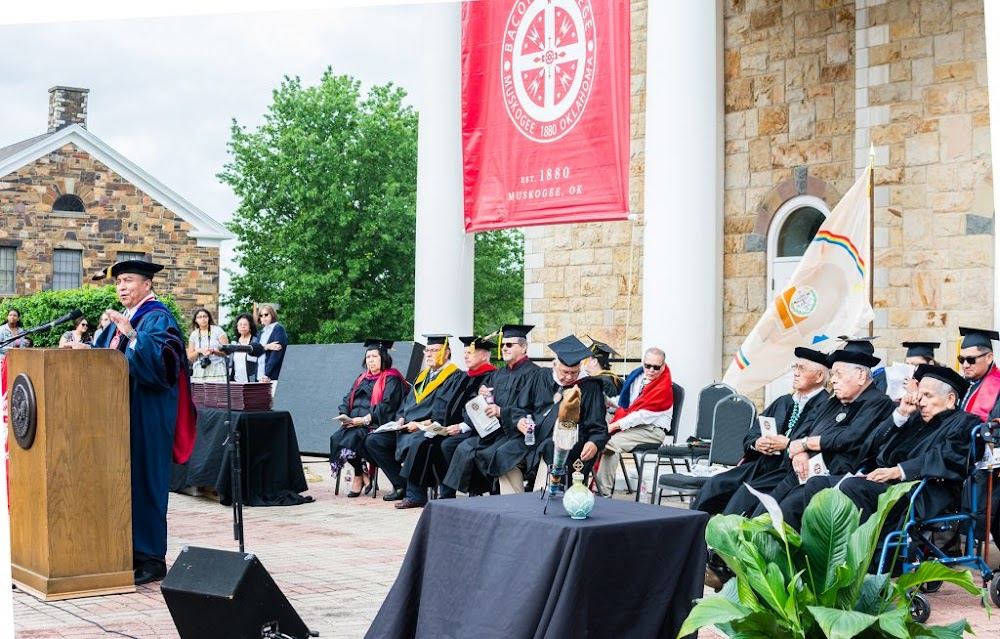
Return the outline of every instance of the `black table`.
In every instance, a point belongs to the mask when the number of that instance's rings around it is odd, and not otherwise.
[[[255,506],[293,505],[313,501],[311,497],[299,495],[308,489],[301,462],[294,426],[288,411],[261,411],[251,412],[233,411],[233,418],[240,430],[244,505]],[[196,440],[192,454],[187,463],[182,465],[173,464],[170,489],[175,492],[186,487],[214,487],[223,505],[230,505],[232,492],[231,471],[232,457],[230,448],[226,442],[229,433],[226,426],[227,410],[203,408],[198,409]]]
[[[695,598],[702,596],[706,555],[704,532],[709,516],[705,513],[612,499],[599,499],[589,519],[573,521],[556,501],[549,505],[549,515],[544,515],[538,493],[430,501],[420,517],[399,575],[365,637],[422,638],[524,638],[617,637],[674,639]]]

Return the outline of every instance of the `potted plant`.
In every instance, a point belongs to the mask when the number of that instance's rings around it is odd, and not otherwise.
[[[951,582],[974,594],[979,594],[989,610],[985,590],[975,586],[969,571],[956,571],[933,561],[921,564],[916,571],[892,580],[888,574],[867,574],[880,538],[881,530],[894,504],[908,493],[915,482],[895,484],[880,496],[877,512],[861,524],[859,509],[840,491],[828,488],[813,497],[803,513],[801,534],[784,523],[778,503],[771,497],[754,491],[769,512],[751,520],[738,515],[714,516],[707,525],[706,540],[734,574],[720,595],[699,600],[683,624],[678,636],[687,636],[703,626],[716,626],[729,636],[744,639],[891,637],[902,639],[917,636],[959,638],[972,630],[964,619],[945,626],[922,626],[911,618],[909,595],[926,582]]]

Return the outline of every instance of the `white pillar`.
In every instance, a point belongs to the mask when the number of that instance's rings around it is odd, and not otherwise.
[[[642,282],[644,348],[655,346],[663,347],[674,380],[686,389],[687,396],[680,429],[682,438],[693,432],[698,390],[721,376],[722,306],[723,62],[721,1],[660,0],[648,3],[647,28],[644,247]]]
[[[993,193],[994,211],[994,238],[995,246],[994,269],[994,314],[993,318],[994,326],[1000,321],[1000,262],[995,255],[1000,255],[1000,228],[997,217],[1000,212],[1000,187],[996,176],[1000,175],[998,164],[1000,160],[1000,7],[996,1],[988,0],[984,3],[984,18],[986,39],[989,98],[991,143],[991,155],[994,179]]]
[[[419,108],[414,327],[415,339],[420,342],[424,333],[450,333],[456,337],[472,333],[474,258],[474,235],[464,233],[463,182],[461,139],[461,24],[460,3],[424,5],[423,9],[422,84]],[[452,346],[453,361],[462,362],[462,350],[456,338]]]

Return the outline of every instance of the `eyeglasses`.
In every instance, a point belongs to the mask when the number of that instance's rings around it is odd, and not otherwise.
[[[662,368],[663,364],[656,364],[644,363],[643,365],[645,369],[658,371]]]
[[[515,342],[505,342],[501,344],[502,349],[503,348],[512,348],[518,344]]]
[[[86,328],[89,326],[87,323],[81,323],[79,326]]]
[[[959,355],[957,359],[960,364],[974,365],[979,358],[983,357],[990,353],[983,353],[973,356],[968,356],[964,357]]]
[[[260,317],[266,317],[264,316],[270,317],[270,314],[266,312],[262,312],[261,314],[260,312]]]

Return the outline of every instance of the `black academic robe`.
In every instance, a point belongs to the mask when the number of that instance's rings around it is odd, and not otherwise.
[[[407,448],[406,457],[403,463],[402,475],[408,482],[427,487],[435,486],[442,481],[448,469],[448,465],[458,444],[471,436],[475,431],[446,436],[425,437]],[[443,426],[469,423],[469,419],[465,411],[465,404],[478,394],[480,386],[490,377],[488,373],[473,376],[465,372],[459,372],[450,376],[442,386],[435,391],[432,413],[432,419]]]
[[[916,518],[923,519],[938,516],[951,506],[957,506],[963,483],[970,473],[972,430],[982,422],[975,416],[954,408],[938,414],[928,422],[924,422],[918,411],[910,416],[902,426],[896,426],[891,415],[874,431],[864,444],[861,462],[855,471],[869,472],[878,468],[902,467],[905,481],[930,479],[914,504]],[[877,509],[878,496],[887,490],[890,484],[873,482],[860,477],[848,477],[839,487],[862,511],[862,522]],[[844,476],[812,477],[805,486],[806,500],[821,490],[838,484]],[[905,500],[898,509],[902,513],[906,509]]]
[[[745,490],[747,496],[730,503],[743,484],[747,483],[760,492],[770,492],[784,477],[783,459],[786,455],[763,455],[752,448],[761,435],[759,421],[754,420],[744,440],[745,455],[742,464],[708,479],[692,503],[691,508],[714,514],[742,514],[747,509],[753,510],[759,501]],[[773,401],[763,412],[761,416],[774,417],[779,434],[785,435],[795,402],[792,394],[786,394]],[[829,394],[822,390],[807,401],[801,411],[795,427],[796,432],[805,432],[819,412],[818,408],[824,404]]]
[[[449,487],[462,492],[469,492],[473,488],[480,489],[487,488],[488,481],[480,474],[477,485],[473,487],[473,479],[478,471],[476,460],[478,451],[492,446],[511,430],[517,432],[516,425],[521,418],[528,414],[534,415],[537,410],[532,404],[534,395],[530,392],[536,373],[541,369],[525,356],[513,366],[505,366],[491,373],[485,384],[493,388],[494,403],[502,409],[499,419],[502,427],[482,440],[475,432],[459,444],[455,451],[443,483]]]
[[[623,379],[610,370],[605,370],[598,374],[591,377],[600,382],[604,396],[611,398],[619,396],[623,385]]]
[[[584,464],[583,472],[585,476],[589,476],[597,459],[610,438],[607,425],[603,388],[591,378],[582,378],[577,384],[581,391],[580,412],[580,419],[578,423],[578,441],[568,453],[566,461],[567,477],[573,472],[573,464],[580,456],[583,446],[588,442],[595,444],[598,453]],[[539,452],[550,469],[553,464],[554,446],[553,433],[557,423],[561,396],[538,428],[541,436]],[[537,461],[533,467],[529,458],[527,467],[532,469],[537,466]]]
[[[463,376],[464,372],[456,367],[447,372],[443,370],[437,375],[446,375],[439,385],[426,395],[418,403],[416,395],[417,384],[408,392],[395,416],[396,421],[403,419],[404,423],[430,420],[443,424],[443,407],[439,407],[435,413],[436,402],[450,381]],[[412,432],[397,431],[392,433],[382,433],[382,435],[392,435],[396,438],[395,459],[402,463],[406,457],[408,449],[413,445],[425,440],[424,431],[419,430]]]
[[[821,454],[830,474],[849,474],[858,465],[863,444],[872,430],[881,424],[895,408],[894,402],[871,383],[851,403],[845,404],[833,394],[820,408],[816,417],[807,428],[796,428],[792,438],[820,436]],[[794,493],[799,500],[803,497],[803,489],[788,456],[784,454],[784,475],[770,494],[779,502]],[[755,516],[764,513],[763,505],[759,505],[754,512]],[[814,457],[818,452],[810,452],[810,457]]]
[[[363,449],[363,441],[371,430],[393,419],[403,399],[403,386],[399,378],[390,375],[386,380],[382,400],[373,407],[370,402],[375,383],[373,379],[362,379],[355,390],[353,408],[350,404],[350,389],[339,407],[340,413],[350,417],[363,417],[371,413],[372,418],[370,427],[339,428],[333,432],[330,438],[331,454],[331,463],[339,458],[340,450],[347,449],[360,453]]]

